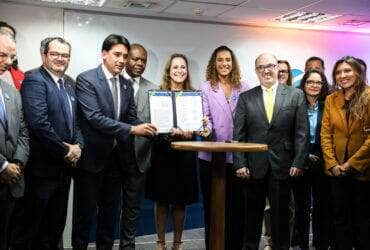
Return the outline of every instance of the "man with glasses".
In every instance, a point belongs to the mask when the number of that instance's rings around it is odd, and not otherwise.
[[[24,190],[24,186],[23,171],[28,157],[29,151],[28,134],[25,122],[23,118],[23,113],[20,95],[14,87],[0,80],[0,168],[0,250],[8,250],[8,243],[9,227],[14,209],[16,198],[22,197]],[[14,39],[8,34],[0,30],[0,75],[4,74],[12,64],[16,54],[16,45]]]
[[[25,211],[22,225],[17,225],[12,242],[12,249],[57,249],[64,229],[66,219],[68,199],[71,177],[71,171],[75,168],[80,157],[83,141],[76,117],[77,109],[77,102],[73,83],[64,77],[70,61],[71,45],[61,37],[56,37],[46,42],[43,57],[43,66],[27,72],[21,90],[22,100],[30,134],[31,151],[30,158],[25,177],[27,187],[24,202]]]
[[[236,110],[234,133],[234,140],[241,142],[263,143],[268,145],[269,151],[261,153],[234,153],[234,164],[237,176],[246,179],[244,190],[246,201],[246,226],[243,249],[258,249],[262,226],[266,197],[269,199],[271,207],[271,223],[273,247],[277,249],[289,249],[289,211],[288,206],[290,198],[289,176],[295,177],[301,175],[304,161],[306,157],[308,146],[308,127],[307,107],[303,91],[284,85],[278,84],[278,61],[274,55],[265,53],[258,56],[255,62],[256,72],[259,79],[260,85],[240,95]]]

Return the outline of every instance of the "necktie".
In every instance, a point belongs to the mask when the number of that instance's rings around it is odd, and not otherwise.
[[[67,125],[70,131],[70,135],[72,139],[73,131],[73,122],[72,111],[70,105],[68,96],[67,92],[65,88],[64,81],[61,79],[58,80],[59,86],[59,90],[63,106],[63,109],[66,121],[67,121]]]
[[[113,99],[114,109],[115,113],[115,117],[118,118],[118,94],[117,83],[117,79],[114,77],[113,76],[110,80],[112,84],[111,90]]]
[[[139,86],[139,79],[138,78],[134,78],[133,81],[134,96],[136,96]]]
[[[6,131],[8,130],[8,123],[6,115],[5,106],[2,98],[0,98],[0,119],[3,126]]]
[[[269,122],[271,122],[272,117],[273,113],[274,103],[273,89],[271,88],[265,90],[266,92],[266,104],[265,108],[267,116]]]

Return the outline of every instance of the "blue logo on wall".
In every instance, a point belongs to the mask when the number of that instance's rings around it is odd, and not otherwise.
[[[292,69],[291,71],[293,79],[292,78],[293,85],[294,87],[299,88],[300,82],[304,74],[305,73],[301,70],[297,69]]]

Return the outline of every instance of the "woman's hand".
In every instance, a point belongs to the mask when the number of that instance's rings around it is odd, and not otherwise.
[[[309,158],[310,161],[315,162],[319,161],[321,159],[319,157],[313,154],[309,154],[308,158]]]
[[[201,136],[205,138],[208,138],[210,136],[211,132],[212,131],[208,128],[208,124],[209,120],[207,116],[204,116],[202,119],[203,126],[204,130],[200,131],[197,131],[197,135]]]
[[[331,173],[332,172],[334,176],[338,177],[346,174],[346,170],[347,171],[343,165],[337,165],[331,169]]]

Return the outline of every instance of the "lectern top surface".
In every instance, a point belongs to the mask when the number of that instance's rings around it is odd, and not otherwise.
[[[265,144],[251,143],[229,142],[221,142],[201,141],[178,141],[170,143],[173,149],[189,151],[195,151],[218,152],[263,152],[268,150],[268,146]]]

